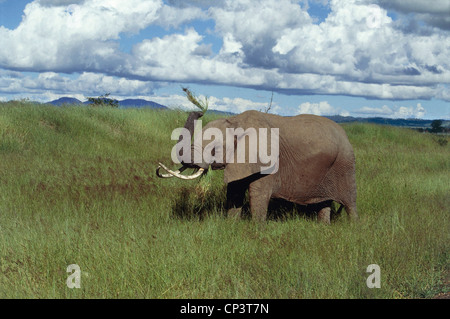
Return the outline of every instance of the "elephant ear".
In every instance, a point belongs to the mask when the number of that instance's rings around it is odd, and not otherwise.
[[[268,127],[267,122],[265,121],[261,121],[259,112],[253,111],[248,111],[232,118],[227,119],[229,129],[234,129],[234,143],[230,143],[226,145],[226,149],[227,163],[224,173],[224,179],[225,183],[228,183],[246,178],[254,174],[261,173],[261,168],[267,166],[267,164],[261,164],[258,154],[259,128]],[[229,160],[233,157],[233,161]],[[242,156],[243,151],[245,156]]]

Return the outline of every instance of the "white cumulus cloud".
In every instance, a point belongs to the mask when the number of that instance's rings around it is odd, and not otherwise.
[[[355,113],[362,115],[370,116],[374,116],[394,118],[422,118],[425,116],[426,112],[425,108],[420,104],[422,103],[417,103],[416,107],[410,106],[397,106],[391,107],[384,105],[378,108],[374,107],[363,107],[355,111]]]
[[[0,26],[0,68],[15,69],[34,71],[51,71],[74,72],[93,71],[114,73],[129,72],[129,57],[119,50],[119,40],[122,34],[134,34],[151,25],[175,26],[203,15],[200,9],[190,8],[186,9],[172,8],[167,6],[160,0],[143,1],[139,0],[115,1],[103,0],[87,0],[83,1],[34,1],[25,6],[23,19],[19,26],[13,31]]]
[[[344,95],[396,100],[437,98],[450,101],[450,35],[443,24],[448,8],[444,0],[438,0],[426,6],[419,1],[349,0],[224,0],[220,1],[192,0],[134,0],[122,1],[100,0],[36,0],[26,5],[20,26],[12,30],[0,26],[0,69],[15,72],[23,71],[61,73],[98,74],[99,86],[109,77],[144,82],[190,82],[254,88],[292,94],[313,94]],[[123,36],[138,35],[144,30],[150,31],[157,26],[166,29],[165,35],[151,36],[136,43],[130,53],[120,48]],[[329,15],[319,23],[307,11],[308,5],[314,1],[329,5]],[[27,82],[5,74],[0,90],[17,90]],[[43,90],[56,89],[55,78],[30,79]],[[324,104],[302,106],[312,112],[345,112],[345,110],[331,110]],[[191,21],[213,21],[212,30],[206,31]],[[388,14],[388,10],[395,10],[400,17],[396,22]],[[409,116],[408,109],[391,110],[401,116]],[[208,42],[207,31],[217,42]],[[412,116],[421,115],[420,110],[414,109]],[[133,92],[135,86],[123,86]]]
[[[66,76],[53,72],[43,72],[36,76],[11,75],[7,76],[4,72],[0,72],[0,93],[19,96],[24,94],[38,101],[45,102],[49,101],[49,96],[73,96],[78,98],[81,96],[98,96],[110,92],[115,96],[141,95],[152,94],[154,89],[158,88],[158,84],[150,84],[145,81],[129,79],[122,77],[118,77],[89,72],[85,72],[75,77]],[[54,94],[48,94],[49,92]]]
[[[351,114],[346,110],[342,110],[331,105],[326,101],[322,101],[317,103],[305,102],[299,105],[298,110],[298,114],[308,114],[321,115],[319,116],[326,115],[335,115],[348,116]]]

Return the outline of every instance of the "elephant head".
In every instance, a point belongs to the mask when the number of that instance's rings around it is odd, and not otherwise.
[[[278,168],[278,132],[272,128],[254,111],[249,111],[247,116],[232,117],[216,120],[209,123],[200,131],[195,131],[194,127],[197,120],[202,116],[201,112],[194,112],[190,113],[183,130],[178,139],[177,147],[174,148],[178,161],[183,166],[174,172],[161,163],[157,170],[157,175],[162,178],[175,177],[183,179],[193,179],[200,176],[209,169],[225,169],[224,178],[226,183],[236,181],[258,173],[266,174],[275,173]],[[191,175],[184,175],[180,173],[188,168],[195,168],[197,172]],[[194,141],[187,147],[186,141],[194,134]],[[165,170],[167,174],[160,173],[161,168]],[[184,148],[180,146],[184,140]]]

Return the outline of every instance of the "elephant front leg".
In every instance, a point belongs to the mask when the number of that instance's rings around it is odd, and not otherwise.
[[[267,217],[268,206],[272,193],[272,189],[270,183],[265,182],[264,179],[260,179],[250,184],[249,191],[250,208],[252,217],[253,220],[260,221],[265,221]]]
[[[232,182],[227,184],[227,204],[226,202],[227,216],[229,218],[239,218],[241,215],[242,207],[244,203],[245,193],[247,189],[247,185],[245,185],[241,182]]]

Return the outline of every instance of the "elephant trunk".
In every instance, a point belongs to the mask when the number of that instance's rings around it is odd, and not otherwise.
[[[190,134],[188,135],[191,137],[191,141],[188,142],[191,143],[194,135],[195,127],[195,121],[202,117],[204,112],[200,112],[196,111],[190,113],[185,123],[184,128],[188,130]],[[194,145],[192,142],[191,147],[191,158],[189,162],[187,163],[182,160],[183,156],[183,150],[182,148],[178,150],[177,151],[177,155],[179,160],[183,165],[184,166],[191,168],[197,168],[198,166],[193,164],[195,163],[194,158],[198,158],[193,156],[195,152],[201,152],[201,150],[194,149]],[[183,140],[183,135],[180,135],[179,140],[178,138],[178,143]]]
[[[197,111],[195,112],[191,112],[188,117],[184,126],[184,128],[188,129],[191,137],[193,136],[194,132],[194,122],[203,116],[203,112],[199,112]],[[178,141],[179,143],[182,139],[182,135],[181,134]]]

